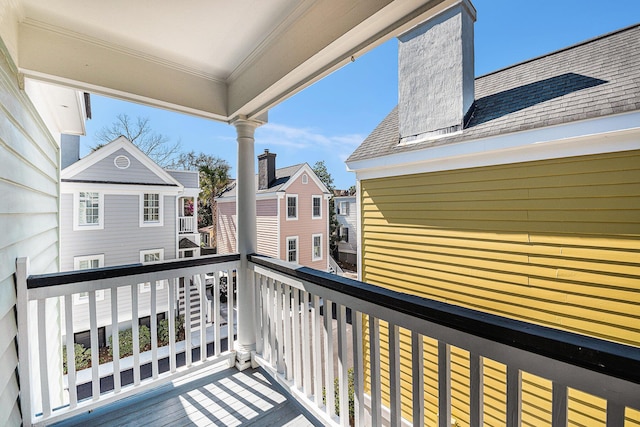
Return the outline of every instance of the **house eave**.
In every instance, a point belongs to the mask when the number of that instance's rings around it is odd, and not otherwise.
[[[531,130],[506,134],[473,140],[469,140],[372,158],[347,162],[347,170],[355,172],[358,180],[478,167],[605,153],[640,149],[640,111],[631,112]]]

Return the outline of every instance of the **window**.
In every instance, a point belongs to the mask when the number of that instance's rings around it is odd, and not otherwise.
[[[140,196],[141,204],[140,202],[141,217],[140,226],[162,226],[162,198],[160,194],[156,193],[145,193]]]
[[[322,260],[322,234],[316,234],[312,236],[313,247],[312,260],[315,261]]]
[[[320,196],[312,196],[312,218],[316,219],[321,218],[322,218],[322,197]]]
[[[349,202],[347,201],[341,201],[339,204],[338,214],[341,215],[349,215]]]
[[[308,184],[308,176],[307,174],[303,174],[301,180],[303,185],[304,184]]]
[[[99,268],[104,267],[104,254],[82,256],[74,257],[74,270],[79,270]],[[73,301],[74,305],[88,303],[89,297],[89,291],[85,292],[81,292],[77,294],[73,294]],[[104,290],[96,290],[96,300],[100,301],[104,299]]]
[[[144,250],[140,251],[140,262],[143,263],[156,262],[164,260],[164,249],[160,248],[161,249]],[[138,284],[140,293],[150,292],[151,289],[150,282]],[[155,289],[164,289],[164,281],[158,281]]]
[[[288,237],[287,240],[287,261],[291,262],[298,263],[298,237]]]
[[[345,227],[341,226],[340,229],[340,237],[341,241],[345,242],[349,242],[349,231],[348,227]]]
[[[297,195],[288,195],[287,198],[287,220],[297,220],[298,216],[297,203],[297,199],[298,201]]]
[[[103,228],[103,194],[96,192],[77,192],[74,198],[74,231],[82,230],[101,229]]]

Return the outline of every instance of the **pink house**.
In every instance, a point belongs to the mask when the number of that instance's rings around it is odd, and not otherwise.
[[[276,154],[266,151],[258,157],[259,163],[259,172],[256,178],[257,249],[259,253],[325,271],[329,270],[329,201],[331,194],[307,163],[276,169]],[[234,181],[218,200],[217,239],[218,254],[223,254],[236,252],[236,185]]]

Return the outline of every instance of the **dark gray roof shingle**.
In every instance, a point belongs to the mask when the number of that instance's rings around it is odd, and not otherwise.
[[[431,147],[528,130],[632,111],[640,110],[640,23],[633,26],[479,77],[475,79],[475,104],[473,112],[462,133],[413,144],[399,145],[398,113],[397,106],[389,114],[349,157],[346,162],[362,160]]]
[[[298,170],[304,166],[304,163],[276,169],[276,178],[274,182],[270,184],[269,188],[262,190],[257,190],[256,193],[259,194],[276,192],[280,190]],[[236,196],[236,181],[234,180],[227,188],[225,192],[219,197],[222,199]],[[255,188],[258,189],[258,176],[256,173],[255,178]]]

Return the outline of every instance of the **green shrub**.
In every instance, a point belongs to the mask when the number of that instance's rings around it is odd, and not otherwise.
[[[87,349],[81,344],[74,344],[75,365],[76,371],[82,370],[91,366],[91,348]],[[63,369],[63,373],[67,375],[67,356],[66,345],[63,345],[62,349]]]
[[[354,382],[354,372],[353,368],[348,368],[348,388],[349,410],[349,415],[350,425],[354,425],[355,408],[354,407],[354,393],[355,389]],[[334,391],[335,413],[340,416],[339,384],[339,378],[334,378]],[[323,389],[323,403],[327,404],[326,403],[326,395],[324,387]]]
[[[128,329],[119,331],[119,358],[121,358],[133,355],[133,342],[132,329]],[[149,327],[142,325],[139,328],[139,351],[142,352],[151,349],[151,339]],[[108,345],[109,349],[109,355],[113,358],[113,349],[112,336],[110,336]]]

